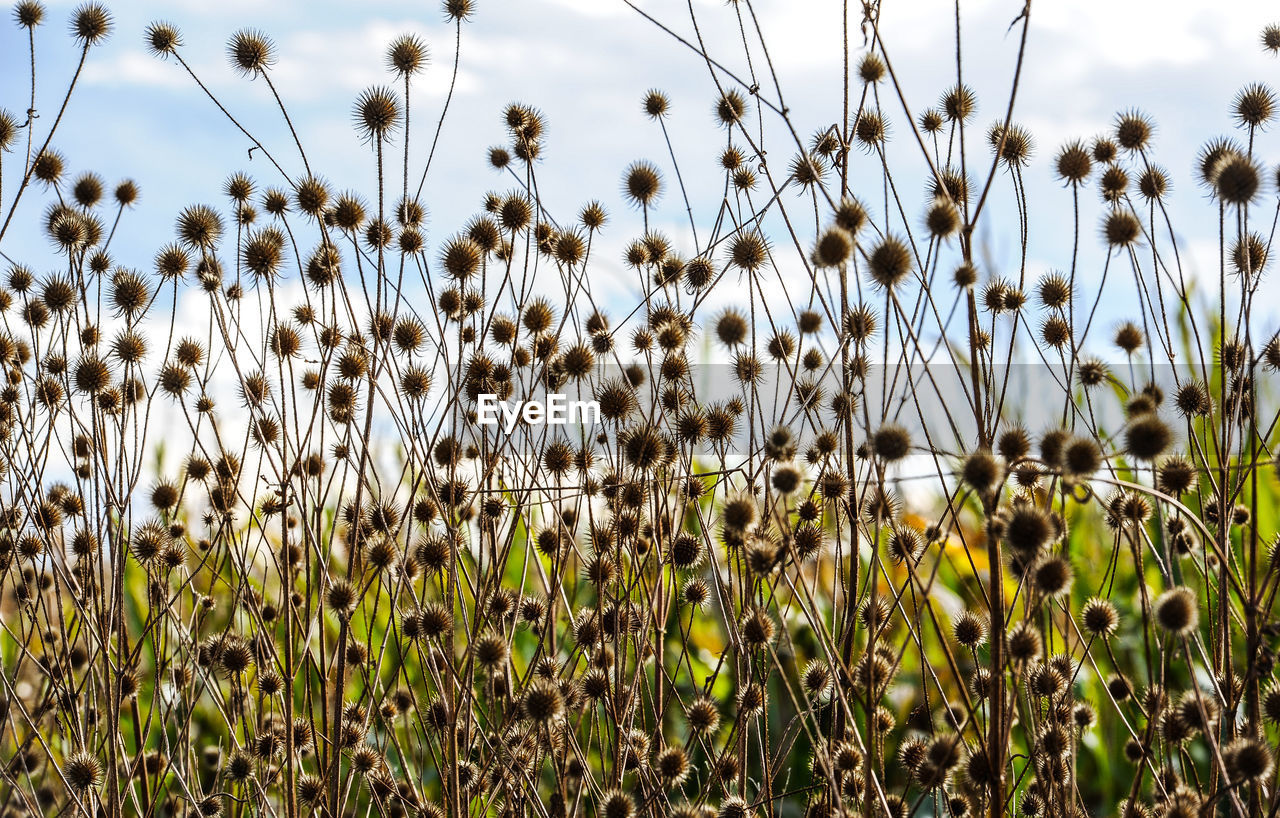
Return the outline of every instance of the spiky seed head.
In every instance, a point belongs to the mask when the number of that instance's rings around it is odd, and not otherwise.
[[[355,588],[350,582],[344,579],[338,579],[331,584],[326,594],[326,601],[330,609],[341,618],[347,618],[355,608],[357,601]]]
[[[447,19],[452,22],[460,23],[469,19],[474,12],[474,4],[473,0],[444,0],[443,7]]]
[[[10,150],[15,142],[19,128],[19,124],[14,116],[6,110],[0,109],[0,152],[4,152]]]
[[[912,254],[904,242],[892,234],[886,234],[882,241],[875,247],[868,260],[869,271],[872,278],[880,287],[890,289],[904,282],[912,270]]]
[[[1081,622],[1084,630],[1093,635],[1105,638],[1114,633],[1119,625],[1119,615],[1114,605],[1109,600],[1095,597],[1087,601],[1081,609]]]
[[[987,637],[987,620],[980,615],[969,610],[964,610],[953,623],[953,634],[957,642],[966,648],[973,649],[982,645]]]
[[[1265,719],[1273,724],[1280,723],[1280,684],[1272,682],[1263,693],[1261,704],[1262,713]]]
[[[725,92],[715,104],[715,116],[724,127],[731,127],[740,122],[745,114],[746,104],[742,95],[735,88]]]
[[[924,538],[917,529],[905,526],[896,527],[889,539],[888,548],[888,555],[894,564],[913,564],[919,559],[925,548]]]
[[[764,610],[757,608],[744,615],[739,624],[742,637],[746,645],[753,648],[765,645],[772,641],[775,629],[775,625],[772,619]]]
[[[1238,206],[1248,204],[1258,193],[1261,187],[1261,177],[1257,166],[1251,158],[1242,154],[1233,154],[1216,163],[1212,179],[1215,191],[1225,204]]]
[[[1071,331],[1070,326],[1066,320],[1060,316],[1054,314],[1041,325],[1041,337],[1045,344],[1054,349],[1059,349],[1066,345],[1071,339]]]
[[[640,206],[646,206],[654,202],[660,193],[662,185],[661,175],[656,166],[649,162],[642,160],[633,163],[628,167],[624,176],[623,191],[627,198],[634,204]]]
[[[1259,740],[1250,736],[1241,736],[1230,743],[1222,752],[1228,774],[1233,782],[1257,782],[1269,777],[1274,765],[1272,753],[1266,744]]]
[[[653,119],[660,119],[665,117],[669,111],[670,101],[666,94],[659,90],[655,89],[650,89],[645,95],[642,102],[642,107],[646,115]]]
[[[72,188],[72,194],[78,204],[83,207],[90,208],[96,205],[101,199],[103,195],[103,183],[101,177],[91,172],[86,172],[77,178]]]
[[[1139,416],[1130,423],[1125,432],[1125,450],[1134,458],[1145,461],[1153,461],[1172,444],[1172,431],[1154,412]]]
[[[63,774],[69,787],[77,793],[81,794],[98,786],[102,777],[102,764],[95,755],[82,751],[77,751],[68,757],[63,764]]]
[[[145,309],[149,302],[151,294],[150,289],[145,280],[135,271],[120,269],[115,274],[111,283],[110,298],[118,314],[128,316],[133,316]]]
[[[1109,163],[1114,161],[1118,153],[1118,149],[1115,142],[1106,137],[1099,137],[1094,140],[1091,149],[1091,153],[1094,161],[1101,163]]]
[[[1002,466],[998,459],[988,451],[983,449],[974,452],[965,459],[961,469],[961,477],[970,487],[981,494],[985,494],[991,491],[1000,479],[1002,471]]]
[[[976,111],[976,98],[973,92],[968,86],[960,84],[944,92],[939,102],[938,106],[949,121],[957,122],[970,119]]]
[[[75,368],[74,381],[77,391],[88,394],[95,394],[105,389],[110,385],[111,373],[106,363],[100,358],[91,355],[82,358],[78,361]]]
[[[702,699],[696,699],[689,706],[686,715],[690,730],[700,735],[709,735],[714,733],[719,725],[719,707],[704,695]]]
[[[1267,241],[1262,236],[1255,232],[1250,232],[1245,236],[1237,238],[1232,245],[1230,253],[1233,267],[1238,274],[1246,276],[1253,276],[1262,272],[1268,261]]]
[[[553,720],[560,716],[564,709],[564,700],[558,685],[550,680],[537,679],[531,683],[524,696],[522,704],[525,715],[533,721],[544,724]]]
[[[75,39],[86,49],[103,41],[110,33],[112,26],[112,19],[110,13],[101,3],[91,2],[79,6],[72,14],[70,25],[71,32]]]
[[[936,134],[940,131],[944,124],[943,113],[935,108],[928,108],[921,113],[919,117],[919,124],[922,131],[931,134]]]
[[[1118,208],[1110,211],[1104,221],[1104,237],[1111,246],[1127,247],[1137,241],[1141,233],[1141,223],[1131,210],[1124,208]]]
[[[285,213],[289,210],[289,202],[287,194],[283,191],[275,188],[271,188],[264,192],[261,198],[261,203],[264,210],[268,213],[274,216],[279,216]]]
[[[1060,179],[1072,184],[1079,184],[1089,177],[1092,169],[1092,158],[1081,141],[1077,140],[1064,146],[1060,151],[1056,159],[1056,172]]]
[[[1104,201],[1114,204],[1120,201],[1127,192],[1129,181],[1128,174],[1119,165],[1109,165],[1104,172],[1100,180],[1100,191]]]
[[[789,167],[789,179],[800,187],[802,191],[810,189],[821,183],[827,172],[827,164],[820,154],[799,153],[792,161]]]
[[[1170,188],[1168,173],[1161,167],[1154,165],[1148,165],[1139,176],[1138,186],[1140,194],[1149,201],[1159,201],[1164,199]]]
[[[1042,558],[1035,566],[1033,575],[1034,585],[1040,592],[1050,597],[1058,597],[1069,591],[1073,578],[1073,571],[1069,562],[1058,555]]]
[[[954,202],[948,197],[941,197],[934,200],[926,213],[925,222],[928,229],[933,236],[939,238],[949,237],[958,231],[962,221],[960,213]]]
[[[1010,658],[1018,662],[1027,662],[1039,656],[1043,649],[1043,641],[1040,632],[1030,622],[1023,620],[1010,633],[1007,640]]]
[[[294,192],[294,199],[300,211],[312,217],[319,218],[323,215],[329,199],[329,191],[327,186],[323,181],[312,176],[308,176],[297,183]]]
[[[897,424],[886,424],[878,429],[873,436],[873,448],[877,456],[888,462],[894,462],[901,459],[909,454],[911,446],[911,438],[909,432],[903,427]]]
[[[839,135],[835,131],[834,127],[815,134],[811,142],[811,150],[816,156],[828,161],[833,161],[835,156],[842,150],[843,146]]]
[[[504,199],[499,212],[500,220],[504,228],[511,231],[518,232],[525,230],[532,220],[533,216],[532,206],[527,197],[520,193],[514,193]]]
[[[495,633],[489,633],[481,636],[476,640],[474,647],[476,660],[482,667],[493,669],[506,663],[509,653],[509,647],[505,639]]]
[[[629,794],[621,790],[613,790],[604,794],[599,809],[599,818],[635,818],[635,802]]]
[[[404,77],[408,77],[425,70],[429,59],[429,52],[427,46],[418,36],[411,34],[404,34],[399,36],[388,46],[387,55],[387,63],[390,70]]]
[[[1198,417],[1207,415],[1211,408],[1211,401],[1207,390],[1204,385],[1197,381],[1188,381],[1180,386],[1175,394],[1175,404],[1180,412],[1187,417]]]
[[[275,63],[274,44],[263,32],[250,29],[242,29],[232,35],[227,46],[227,52],[233,68],[246,75],[255,76],[265,71]]]
[[[494,146],[489,149],[488,154],[488,160],[490,165],[495,169],[500,170],[505,168],[511,163],[511,154],[507,149],[501,146]]]
[[[1132,322],[1124,322],[1118,327],[1114,336],[1114,343],[1121,350],[1127,354],[1131,355],[1143,346],[1145,340],[1145,336],[1141,328]]]
[[[190,248],[208,250],[221,238],[223,227],[221,217],[211,208],[205,205],[193,205],[184,209],[177,219],[177,230],[180,240]]]
[[[1248,128],[1260,128],[1269,123],[1275,116],[1277,104],[1276,97],[1269,87],[1260,83],[1255,83],[1245,87],[1238,93],[1233,102],[1233,113],[1239,125]]]
[[[854,124],[854,134],[857,139],[865,148],[870,149],[886,140],[888,132],[888,127],[882,113],[878,110],[866,109],[859,114]]]
[[[1270,24],[1263,28],[1261,35],[1261,41],[1264,49],[1274,54],[1280,52],[1280,24]]]
[[[852,236],[856,236],[866,223],[868,218],[866,209],[858,200],[850,197],[844,197],[837,206],[834,213],[834,219],[836,226],[846,231]]]
[[[1129,151],[1142,151],[1150,141],[1153,131],[1153,126],[1150,119],[1139,111],[1130,111],[1121,114],[1116,118],[1115,131],[1116,142],[1123,148]]]
[[[768,258],[768,245],[763,235],[757,231],[751,230],[739,232],[735,235],[730,245],[729,260],[733,265],[746,272],[754,272],[764,265]]]
[[[1162,593],[1155,601],[1153,606],[1156,620],[1160,627],[1178,636],[1184,636],[1195,630],[1198,624],[1198,601],[1193,591],[1185,586],[1177,586]]]
[[[1102,464],[1102,454],[1097,444],[1091,437],[1083,436],[1072,437],[1063,449],[1061,459],[1064,471],[1070,476],[1077,479],[1088,477],[1098,470]]]
[[[1004,528],[1004,538],[1014,549],[1027,554],[1034,554],[1046,547],[1052,541],[1054,534],[1053,527],[1046,512],[1030,503],[1018,503],[1008,515]]]
[[[928,195],[934,198],[944,197],[949,198],[959,205],[969,200],[970,186],[968,179],[958,169],[947,167],[941,169],[938,174],[927,181],[927,189]]]
[[[483,261],[484,254],[480,247],[471,239],[465,236],[456,236],[449,241],[441,252],[441,263],[447,273],[452,277],[458,280],[465,280],[471,278],[479,269]]]
[[[402,113],[399,99],[395,92],[385,87],[374,87],[362,91],[354,104],[353,117],[357,129],[365,139],[384,139],[399,126],[402,117]]]
[[[43,5],[36,0],[23,0],[14,7],[13,13],[15,22],[22,28],[33,29],[43,21],[45,10]]]
[[[864,83],[871,84],[881,81],[886,74],[886,67],[878,55],[873,52],[868,52],[860,61],[858,67],[858,76]]]
[[[65,162],[61,154],[56,151],[46,149],[37,156],[32,164],[31,171],[33,177],[47,185],[57,182],[63,174]]]
[[[989,130],[988,138],[993,150],[997,153],[1001,161],[1011,167],[1023,167],[1029,162],[1034,149],[1034,144],[1029,132],[1021,126],[1014,124],[1010,124],[1006,127],[1002,123],[998,123]]]

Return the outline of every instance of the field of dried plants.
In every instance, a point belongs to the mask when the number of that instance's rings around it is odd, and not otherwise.
[[[634,126],[653,128],[655,157],[616,168],[629,209],[551,201],[539,184],[573,169],[543,149],[553,140],[535,100],[495,106],[509,139],[488,151],[496,191],[466,206],[421,197],[449,103],[415,97],[431,44],[408,34],[385,44],[386,82],[347,101],[371,171],[360,190],[333,189],[272,79],[285,54],[256,29],[222,32],[231,66],[275,97],[278,122],[240,121],[187,58],[180,21],[119,32],[107,7],[90,1],[61,20],[35,0],[21,0],[3,42],[29,49],[32,77],[5,78],[0,124],[0,815],[652,818],[907,818],[1276,816],[1278,513],[1276,373],[1280,343],[1266,323],[1280,178],[1266,159],[1278,98],[1266,84],[1245,84],[1209,121],[1195,168],[1162,169],[1152,118],[1137,109],[1048,152],[1075,250],[1045,272],[1027,262],[1027,232],[1045,216],[1025,194],[1035,143],[1018,119],[1018,83],[1036,20],[1029,0],[1007,34],[1022,45],[1004,91],[979,98],[960,72],[930,100],[904,94],[874,0],[846,7],[843,90],[820,124],[794,121],[752,0],[667,22],[633,6],[637,25],[655,26],[706,64],[705,140],[716,147],[722,202],[712,213],[693,208],[666,124],[679,113],[660,89],[634,101]],[[225,186],[179,211],[149,258],[118,257],[112,243],[157,172],[113,183],[58,149],[63,114],[85,91],[78,79],[107,37],[143,38],[155,57],[232,122],[257,171],[226,168]],[[1173,195],[1204,199],[1216,214],[1218,269],[1192,279],[1167,204]],[[517,402],[562,393],[589,399],[599,415],[574,424],[481,424],[481,399]],[[80,55],[61,98],[36,98],[40,41],[70,36]],[[634,301],[599,295],[602,235],[622,244]],[[440,10],[459,44],[488,3],[446,0]],[[1021,247],[1021,263],[990,265],[978,240],[988,230]],[[704,39],[698,14],[731,17],[739,40]],[[46,233],[45,255],[11,259],[14,234]],[[1280,26],[1242,36],[1240,45],[1280,52]],[[176,321],[178,298],[202,298],[207,321]],[[659,200],[690,228],[675,234],[653,216]],[[1080,270],[1086,246],[1106,260],[1101,275]],[[437,236],[425,226],[427,209],[459,231]],[[1120,324],[1099,317],[1099,305],[1124,305]]]

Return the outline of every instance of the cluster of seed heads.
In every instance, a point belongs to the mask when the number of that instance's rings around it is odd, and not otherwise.
[[[978,130],[979,94],[957,78],[923,111],[909,118],[871,4],[835,122],[795,140],[785,169],[768,163],[760,120],[774,117],[798,133],[773,79],[733,76],[705,50],[722,204],[699,220],[677,164],[640,159],[621,169],[622,238],[598,200],[565,208],[539,193],[548,133],[545,113],[519,102],[500,111],[506,137],[486,158],[505,181],[468,216],[434,205],[445,235],[429,236],[419,159],[435,152],[409,125],[414,84],[431,66],[427,41],[407,34],[387,45],[388,84],[361,92],[351,114],[370,166],[370,192],[334,190],[311,161],[278,93],[292,145],[281,151],[230,121],[272,167],[259,177],[233,171],[220,192],[182,209],[150,260],[116,259],[112,246],[140,187],[69,170],[53,119],[0,113],[3,240],[22,204],[43,196],[50,259],[7,262],[0,285],[0,815],[569,816],[1032,816],[1154,818],[1274,814],[1279,707],[1274,421],[1263,379],[1280,368],[1280,337],[1259,342],[1277,176],[1258,157],[1278,100],[1265,84],[1246,85],[1228,111],[1242,134],[1208,142],[1193,172],[1221,219],[1220,315],[1196,313],[1166,205],[1175,175],[1155,162],[1156,125],[1138,109],[1119,114],[1108,134],[1063,145],[1051,163],[1075,212],[1076,253],[1057,271],[1033,273],[1026,258],[1035,142],[1011,113]],[[571,388],[598,405],[595,425],[496,427],[479,423],[482,395],[513,402]],[[1040,398],[1056,421],[1029,431],[1006,371],[1016,351],[1033,350],[1059,390]],[[1086,275],[1084,243],[1126,288],[1135,318],[1113,327],[1107,364],[1094,318],[1106,280]],[[265,33],[244,28],[225,49],[233,70],[269,85],[282,55]],[[983,212],[1015,216],[1022,254],[1003,270],[987,269],[974,232]],[[919,203],[894,182],[885,143],[908,137],[928,180]],[[206,93],[174,24],[148,26],[145,45]],[[91,2],[71,12],[70,33],[85,57],[113,31],[106,7]],[[592,287],[602,269],[626,269],[639,298],[616,304]],[[733,0],[746,56],[768,56],[748,0]],[[653,89],[639,105],[665,143],[673,102]],[[24,0],[13,16],[33,52],[46,9]],[[443,15],[459,41],[476,10],[470,0],[445,0]],[[947,399],[927,363],[950,366],[964,385]],[[178,323],[178,302],[197,302],[207,323]],[[1189,349],[1190,361],[1162,382],[1156,369]],[[1280,53],[1280,27],[1270,26],[1261,43]],[[677,188],[685,213],[665,222]]]

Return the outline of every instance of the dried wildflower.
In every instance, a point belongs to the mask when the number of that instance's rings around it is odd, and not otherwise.
[[[1197,628],[1199,615],[1198,602],[1193,592],[1188,588],[1180,586],[1165,591],[1157,598],[1153,605],[1156,621],[1163,629],[1179,636],[1184,636]]]
[[[1260,274],[1266,266],[1268,260],[1267,241],[1257,233],[1251,232],[1233,241],[1230,251],[1230,256],[1234,270],[1239,274],[1250,276]]]
[[[1115,127],[1116,142],[1123,148],[1130,151],[1141,151],[1148,145],[1153,131],[1153,126],[1150,119],[1139,111],[1135,110],[1123,113],[1117,116]]]
[[[233,67],[242,73],[251,76],[255,76],[264,72],[275,62],[274,45],[266,35],[256,30],[244,29],[234,33],[228,42],[227,53]]]
[[[964,610],[953,624],[953,634],[957,642],[966,648],[975,649],[983,644],[987,637],[987,622],[983,617],[969,610]]]
[[[392,71],[406,78],[421,72],[425,69],[429,60],[429,53],[426,45],[418,36],[411,34],[405,34],[397,37],[388,47],[386,56],[388,68]]]
[[[1266,86],[1260,83],[1255,83],[1245,87],[1238,93],[1233,102],[1233,113],[1239,125],[1248,128],[1260,128],[1269,123],[1275,116],[1277,104],[1275,94]]]
[[[1141,234],[1141,224],[1131,210],[1118,208],[1112,210],[1105,219],[1103,233],[1108,244],[1115,246],[1126,247],[1138,240]]]
[[[880,111],[867,109],[859,114],[854,124],[854,134],[858,141],[862,143],[865,148],[872,149],[887,139],[888,127]]]
[[[944,92],[939,102],[938,106],[949,121],[956,122],[965,121],[971,118],[976,112],[976,98],[973,92],[968,86],[958,85]]]
[[[43,21],[45,10],[44,6],[36,0],[23,0],[14,6],[13,14],[15,22],[22,28],[33,29]]]
[[[109,12],[102,4],[95,2],[89,2],[78,7],[72,12],[70,27],[71,33],[78,42],[86,49],[103,41],[110,33],[112,26],[112,20]]]
[[[101,781],[103,771],[101,762],[94,755],[81,751],[73,754],[66,759],[63,764],[63,775],[71,788],[79,794],[91,789],[96,788]]]
[[[988,141],[1001,160],[1009,167],[1022,167],[1027,165],[1033,151],[1033,142],[1029,132],[1021,126],[1011,123],[1007,127],[1002,124],[997,124],[991,128],[988,134]]]
[[[715,115],[721,124],[727,127],[731,127],[740,122],[745,113],[746,107],[745,100],[737,90],[729,90],[724,93],[715,105]]]
[[[1259,171],[1253,160],[1242,154],[1233,154],[1224,157],[1213,165],[1211,178],[1215,191],[1224,203],[1238,206],[1248,204],[1259,192],[1261,185],[1261,179]]]
[[[890,289],[901,284],[912,272],[913,257],[907,246],[898,237],[888,234],[873,250],[868,260],[869,271],[873,280],[883,288]]]
[[[1245,736],[1236,739],[1222,751],[1228,773],[1233,781],[1256,782],[1268,778],[1274,766],[1272,753],[1266,744],[1254,738]]]
[[[764,265],[768,258],[769,247],[764,237],[761,233],[754,231],[744,231],[735,235],[730,244],[729,261],[735,266],[744,271],[754,272]]]
[[[665,117],[669,111],[670,101],[666,94],[656,89],[652,89],[645,93],[642,103],[642,108],[647,116],[653,119],[660,119]]]
[[[1128,175],[1119,165],[1109,165],[1100,178],[1100,191],[1104,201],[1114,204],[1122,200],[1127,192],[1129,181]]]
[[[468,20],[474,11],[474,5],[473,0],[444,0],[443,7],[448,20],[458,23]]]
[[[375,140],[384,139],[399,126],[402,116],[399,99],[393,90],[385,87],[374,87],[361,92],[355,103],[353,117],[357,129],[366,139]]]
[[[1164,199],[1170,188],[1168,174],[1164,169],[1156,165],[1149,165],[1143,171],[1139,177],[1138,185],[1140,194],[1149,201],[1158,201]]]
[[[1087,179],[1091,172],[1092,166],[1092,161],[1089,153],[1079,140],[1069,143],[1061,149],[1056,159],[1056,172],[1061,179],[1072,184],[1078,184]]]
[[[1154,460],[1167,449],[1172,442],[1172,433],[1168,426],[1154,414],[1145,414],[1132,421],[1125,430],[1125,446],[1128,453],[1137,459],[1149,461]]]

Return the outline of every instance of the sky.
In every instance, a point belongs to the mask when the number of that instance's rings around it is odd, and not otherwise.
[[[275,40],[279,62],[271,72],[315,167],[335,188],[371,191],[373,154],[352,127],[352,102],[364,88],[390,82],[384,48],[399,33],[415,33],[430,45],[433,63],[416,85],[411,138],[419,168],[447,93],[455,51],[455,31],[436,3],[387,0],[361,2],[138,0],[108,4],[116,21],[110,40],[91,51],[78,88],[53,144],[67,156],[72,173],[93,169],[109,181],[134,178],[143,198],[125,218],[114,246],[120,263],[147,269],[154,251],[172,238],[175,214],[193,201],[225,206],[221,186],[231,172],[244,170],[265,184],[280,184],[265,160],[247,156],[248,143],[175,63],[148,54],[142,36],[148,22],[165,19],[183,31],[183,55],[215,95],[278,156],[296,156],[268,88],[233,71],[224,53],[227,38],[241,28],[259,29]],[[683,204],[671,184],[671,165],[662,133],[640,110],[645,91],[661,88],[673,101],[667,125],[699,225],[707,229],[724,191],[715,161],[725,138],[711,116],[716,92],[703,59],[619,0],[476,0],[475,16],[462,27],[458,79],[424,192],[433,249],[478,211],[485,191],[510,189],[510,181],[487,165],[487,149],[507,141],[500,113],[509,102],[524,102],[543,110],[549,126],[539,185],[552,206],[568,214],[599,198],[613,214],[593,276],[619,300],[633,296],[620,251],[638,231],[638,214],[621,198],[621,173],[634,159],[650,159],[665,170],[669,187],[652,220],[679,241],[690,242]],[[1053,175],[1052,157],[1065,141],[1107,133],[1119,112],[1139,107],[1156,121],[1155,160],[1169,170],[1173,184],[1171,214],[1191,270],[1215,271],[1217,209],[1194,179],[1195,154],[1212,137],[1234,133],[1229,103],[1246,83],[1280,81],[1280,63],[1259,46],[1260,29],[1280,17],[1270,3],[1240,1],[1216,5],[1152,0],[1054,0],[1035,4],[1014,117],[1034,134],[1037,150],[1024,176],[1032,212],[1029,270],[1032,276],[1069,264],[1071,197]],[[840,0],[758,0],[753,4],[792,118],[804,140],[841,119]],[[955,80],[953,4],[937,0],[884,3],[880,30],[913,113],[932,103]],[[961,7],[966,82],[978,93],[981,128],[1002,117],[1018,48],[1020,0],[966,0]],[[48,127],[77,55],[65,28],[74,4],[57,0],[37,34],[39,126]],[[881,104],[890,122],[889,161],[904,169],[899,178],[910,220],[917,226],[926,202],[924,176],[901,109],[885,85]],[[764,66],[744,64],[734,10],[721,0],[692,0],[710,54],[741,75]],[[0,28],[0,107],[25,111],[28,86],[25,34],[8,20]],[[1017,230],[1006,177],[1001,177],[980,235],[995,268],[1016,264]],[[1,251],[38,269],[55,261],[52,249],[36,229],[6,235]],[[1096,189],[1085,190],[1086,238],[1080,267],[1086,286],[1102,264]],[[636,5],[683,37],[694,37],[683,0],[637,0]],[[873,203],[882,193],[866,164],[854,175],[854,192]],[[34,226],[44,201],[31,195],[17,218]],[[1103,322],[1126,318],[1123,300],[1102,305]],[[777,139],[773,168],[785,167],[794,151]],[[1260,157],[1276,156],[1274,132],[1257,142]],[[11,155],[5,158],[5,204],[13,191]],[[855,60],[864,50],[855,19],[850,34]],[[1272,182],[1265,207],[1276,202]],[[183,309],[201,310],[198,297]]]

